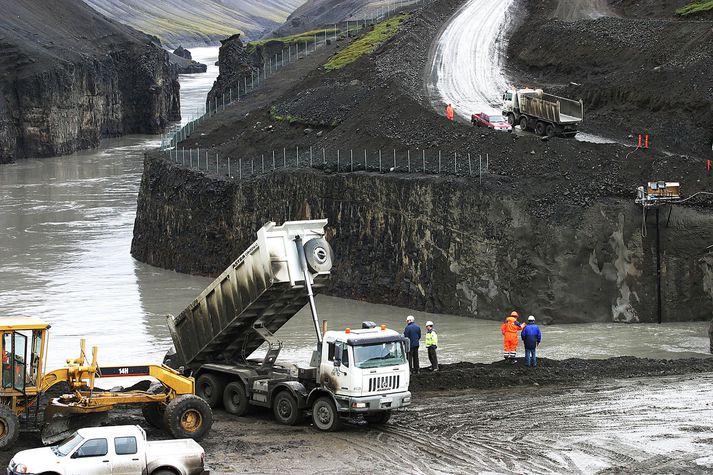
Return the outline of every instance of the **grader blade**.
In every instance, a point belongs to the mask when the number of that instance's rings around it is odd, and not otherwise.
[[[44,445],[48,445],[55,444],[70,436],[75,431],[82,428],[99,426],[107,420],[107,413],[94,413],[82,414],[74,413],[76,414],[57,415],[48,421],[43,427],[41,433],[41,440]]]

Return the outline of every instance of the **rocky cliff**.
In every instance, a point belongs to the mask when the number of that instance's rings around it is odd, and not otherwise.
[[[79,0],[68,0],[61,2],[35,2],[31,0],[3,2],[3,15],[0,19],[0,108],[0,163],[12,161],[16,158],[59,155],[98,145],[102,137],[133,133],[159,133],[170,121],[180,119],[179,84],[169,65],[167,53],[155,44],[151,37],[105,18]]]
[[[513,309],[536,314],[543,321],[562,322],[615,321],[626,322],[647,322],[656,320],[656,266],[654,214],[649,214],[648,236],[641,237],[641,209],[629,199],[610,198],[578,210],[563,200],[558,220],[544,219],[532,214],[526,194],[511,195],[500,191],[510,185],[508,177],[493,178],[481,187],[476,180],[430,176],[383,175],[362,173],[334,174],[311,170],[288,170],[240,184],[218,180],[193,171],[174,168],[171,163],[157,157],[146,160],[131,253],[141,261],[182,272],[217,275],[254,240],[256,230],[267,221],[326,218],[330,221],[328,238],[336,252],[337,260],[328,294],[480,318],[498,318]],[[713,309],[713,260],[708,247],[713,221],[711,213],[681,206],[674,208],[668,228],[661,218],[663,317],[665,321],[708,320]]]

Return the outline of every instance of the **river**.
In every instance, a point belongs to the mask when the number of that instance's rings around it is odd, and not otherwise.
[[[26,315],[39,317],[52,324],[48,369],[61,365],[66,358],[78,356],[79,338],[86,337],[89,345],[98,345],[100,364],[123,364],[160,361],[171,341],[165,323],[165,314],[180,312],[211,280],[151,267],[132,259],[130,250],[144,151],[159,146],[158,136],[131,136],[104,140],[98,149],[55,158],[22,160],[15,164],[0,165],[0,316]],[[670,358],[706,354],[708,346],[704,323],[680,323],[659,325],[576,324],[543,326],[544,339],[540,355],[554,358],[629,355]],[[327,319],[331,328],[357,327],[362,320],[373,320],[401,330],[405,315],[413,314],[422,326],[428,318],[434,321],[440,337],[439,351],[443,362],[464,361],[488,362],[500,358],[501,338],[498,322],[477,320],[447,315],[433,315],[401,308],[319,296],[317,302],[321,318]],[[202,109],[205,96],[217,74],[217,48],[197,48],[192,51],[195,59],[210,65],[207,74],[182,76],[182,108],[186,117]],[[315,340],[308,309],[304,309],[277,334],[284,342],[283,358],[307,362]]]

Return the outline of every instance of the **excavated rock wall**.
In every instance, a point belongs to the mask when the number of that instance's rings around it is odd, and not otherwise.
[[[607,321],[644,322],[656,320],[655,228],[650,224],[647,237],[641,235],[641,209],[630,200],[608,199],[583,209],[567,220],[554,223],[529,214],[526,196],[514,198],[465,179],[371,174],[330,174],[312,170],[288,170],[240,184],[211,178],[191,170],[176,169],[167,161],[155,156],[147,160],[139,201],[131,254],[142,262],[183,272],[217,275],[254,240],[256,231],[267,221],[325,218],[329,219],[328,237],[338,256],[328,294],[437,312],[496,319],[513,309],[538,315],[540,321],[565,322]],[[704,230],[713,227],[713,216],[677,206],[666,229],[666,212],[661,219],[663,314],[665,321],[708,320],[713,309],[712,269]]]

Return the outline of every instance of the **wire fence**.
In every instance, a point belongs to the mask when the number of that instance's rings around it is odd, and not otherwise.
[[[274,150],[266,154],[251,158],[236,158],[228,156],[221,156],[214,151],[197,148],[186,148],[171,149],[163,151],[164,156],[178,166],[199,171],[219,178],[240,181],[271,173],[278,170],[292,168],[312,168],[339,173],[361,172],[396,173],[412,173],[478,177],[481,182],[484,176],[489,174],[489,154],[470,154],[446,153],[439,150],[366,150],[362,149],[334,150],[295,147],[290,149]]]
[[[219,96],[215,96],[210,102],[207,101],[202,113],[198,112],[184,125],[177,124],[162,136],[160,147],[162,151],[175,148],[177,144],[191,136],[197,126],[207,118],[225,110],[227,106],[245,99],[262,86],[266,80],[291,64],[304,58],[333,41],[337,41],[342,34],[348,37],[401,13],[408,10],[412,7],[429,3],[434,0],[384,0],[380,6],[374,9],[371,18],[365,13],[362,18],[357,18],[332,25],[328,27],[314,31],[312,36],[296,35],[301,39],[288,42],[287,47],[265,59],[262,65],[252,68],[250,75],[246,75],[232,81],[228,90]]]

